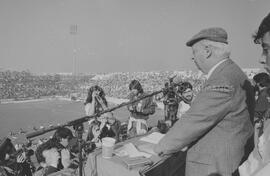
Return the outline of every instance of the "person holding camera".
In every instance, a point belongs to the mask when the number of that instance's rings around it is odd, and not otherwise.
[[[207,75],[207,79],[203,87],[192,103],[190,108],[170,129],[154,148],[154,151],[159,155],[169,155],[182,150],[187,146],[186,165],[185,175],[190,176],[197,176],[220,175],[225,176],[238,175],[238,168],[241,163],[253,148],[247,151],[245,147],[249,139],[253,138],[253,126],[254,104],[255,104],[253,88],[247,77],[240,67],[235,64],[230,58],[230,52],[228,45],[227,33],[224,29],[217,27],[202,29],[198,34],[194,35],[185,45],[192,47],[192,51],[194,56],[193,60],[198,69]]]
[[[0,141],[0,174],[11,176],[15,175],[18,176],[32,176],[32,174],[30,162],[30,157],[33,153],[33,150],[31,150],[20,148],[16,150],[16,149],[13,144],[9,138],[5,138],[1,140]]]
[[[60,172],[70,173],[67,175],[72,175],[73,172],[74,174],[74,169],[69,168],[70,164],[70,162],[66,162],[70,159],[70,154],[68,150],[66,149],[61,145],[54,139],[49,139],[49,140],[42,144],[37,147],[35,154],[38,162],[41,166],[41,168],[34,173],[34,176],[45,176],[53,174],[57,172],[60,174]],[[63,168],[59,168],[59,162],[61,161],[63,165]]]
[[[69,165],[69,168],[74,168],[75,170],[78,166],[78,161],[79,159],[77,155],[78,155],[79,151],[78,142],[78,138],[73,136],[73,135],[72,131],[68,128],[64,127],[59,127],[55,132],[52,139],[53,139],[61,145],[63,149],[67,149],[69,151],[70,157],[68,158],[66,158],[60,162],[59,161],[59,166],[60,164],[62,169],[63,167],[63,165]],[[62,163],[63,162],[65,163]]]
[[[193,93],[193,87],[190,82],[184,82],[180,84],[180,89],[176,92],[179,93],[180,97],[181,97],[178,108],[177,118],[180,119],[183,114],[187,111],[189,110],[191,103],[193,99],[194,94]]]
[[[101,86],[96,85],[89,88],[88,93],[86,100],[84,104],[85,108],[85,112],[87,116],[93,115],[97,113],[99,113],[107,109],[108,108],[108,104],[106,99],[104,90],[100,87]]]
[[[97,85],[96,85],[89,88],[88,95],[84,104],[85,106],[85,111],[87,116],[92,116],[90,115],[98,114],[103,111],[107,109],[108,109],[108,104],[105,95],[105,93],[101,87]],[[101,117],[100,117],[93,119],[89,120],[89,128],[87,136],[86,141],[91,141],[94,139],[92,138],[98,139],[100,132],[101,128],[102,129],[106,122],[106,119]],[[97,143],[97,141],[94,142]]]
[[[101,147],[101,139],[104,137],[112,137],[116,139],[116,141],[119,141],[119,137],[121,122],[115,118],[112,112],[108,112],[95,119],[91,119],[89,122],[89,128],[86,141],[91,141],[95,143],[97,147]],[[85,107],[86,115],[89,115],[88,116],[100,113],[103,111],[108,109],[108,104],[106,99],[105,94],[102,88],[96,85],[90,88],[88,92],[88,96],[85,103]]]
[[[116,142],[119,142],[119,138],[120,132],[121,122],[117,119],[114,116],[112,112],[109,112],[102,114],[98,121],[94,119],[92,121],[91,119],[89,131],[87,138],[87,141],[90,141],[95,143],[96,147],[100,147],[102,138],[106,137],[110,137],[115,138]]]
[[[151,115],[155,113],[155,109],[157,105],[153,102],[153,97],[149,97],[129,105],[127,107],[130,113],[130,115],[128,123],[128,127],[127,132],[129,137],[134,137],[134,136],[146,134],[148,130],[148,126],[147,121],[149,117],[149,115]],[[142,97],[146,95],[139,81],[137,80],[132,80],[129,85],[129,87],[130,93],[128,97],[130,101],[133,101]]]
[[[257,73],[253,78],[254,83],[255,81],[255,90],[259,91],[258,92],[258,95],[256,100],[255,113],[254,119],[255,127],[255,144],[259,143],[257,138],[263,133],[263,128],[264,120],[266,120],[270,117],[265,116],[267,111],[270,107],[270,97],[269,93],[270,79],[269,75],[266,73]]]

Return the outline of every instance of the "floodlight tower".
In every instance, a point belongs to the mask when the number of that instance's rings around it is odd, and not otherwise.
[[[72,73],[75,78],[77,71],[76,72],[77,65],[76,67],[77,61],[77,43],[76,39],[77,35],[78,26],[77,24],[74,24],[70,25],[70,33],[73,38],[73,62],[72,66],[73,64]]]

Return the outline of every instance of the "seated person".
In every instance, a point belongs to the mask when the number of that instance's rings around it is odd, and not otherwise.
[[[62,127],[58,128],[55,132],[53,136],[53,140],[54,139],[64,147],[66,148],[69,144],[70,140],[74,138],[74,137],[71,130],[65,127]]]
[[[115,118],[111,112],[110,112],[103,114],[100,118],[96,119],[94,119],[90,122],[90,126],[87,138],[87,141],[91,141],[95,143],[97,148],[101,146],[101,139],[105,137],[111,137],[116,139],[116,143],[117,142],[119,141],[119,137],[120,129],[121,122]]]
[[[103,118],[104,117],[106,118],[106,122],[105,126],[102,131],[101,134],[101,138],[106,137],[111,137],[116,139],[116,142],[120,141],[119,140],[120,129],[121,123],[118,119],[115,118],[112,112],[108,112],[108,113],[103,114]]]
[[[157,105],[153,102],[153,97],[149,97],[129,105],[127,107],[130,113],[127,132],[129,137],[134,137],[134,136],[146,134],[148,131],[148,125],[147,120],[149,119],[149,115],[151,115],[155,113],[155,109]],[[139,81],[137,80],[132,80],[129,86],[130,93],[128,97],[130,101],[133,101],[142,97],[146,95]]]
[[[0,163],[1,171],[0,175],[3,174],[9,175],[24,176],[32,176],[31,168],[29,163],[27,161],[30,157],[32,150],[27,151],[27,152],[20,149],[16,150],[14,146],[9,138],[5,138],[0,141]]]
[[[63,166],[64,169],[67,169],[69,166],[70,162],[67,162],[69,158],[70,160],[70,154],[68,150],[63,148],[55,139],[50,139],[44,143],[38,146],[38,147],[36,150],[36,157],[38,162],[41,166],[42,168],[38,170],[35,174],[37,176],[46,176],[52,173],[56,172],[60,170],[58,167],[59,163],[59,159],[61,159]]]
[[[77,168],[78,166],[78,162],[77,164],[78,156],[77,158],[76,154],[79,153],[78,143],[78,139],[77,138],[73,136],[72,132],[69,128],[63,127],[59,127],[55,132],[53,136],[53,139],[61,145],[62,145],[63,148],[68,149],[68,150],[70,153],[71,158],[66,161],[65,161],[67,164],[65,165],[68,165],[68,163],[67,162],[71,162],[69,161],[73,162],[69,164],[72,165],[69,167],[73,168]]]

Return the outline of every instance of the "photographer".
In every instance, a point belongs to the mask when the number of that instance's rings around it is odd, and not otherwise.
[[[63,127],[59,127],[55,132],[53,136],[53,139],[61,145],[63,149],[67,149],[68,150],[70,154],[70,158],[66,158],[59,163],[61,168],[66,165],[67,166],[70,168],[77,168],[78,166],[78,159],[77,155],[79,152],[78,144],[78,140],[77,138],[73,136],[72,132],[69,128]]]
[[[84,103],[86,115],[89,116],[94,114],[99,113],[108,108],[108,104],[106,98],[105,99],[105,94],[103,89],[97,85],[90,87],[88,93],[85,103]]]
[[[85,106],[85,111],[87,116],[91,116],[92,115],[97,114],[107,109],[108,109],[108,105],[107,101],[105,97],[105,93],[103,89],[97,85],[96,85],[89,88],[88,95],[84,104]],[[89,128],[87,136],[86,141],[92,141],[96,143],[98,143],[97,141],[93,141],[93,139],[97,140],[99,136],[100,132],[101,128],[102,129],[106,122],[106,119],[101,117],[98,117],[100,118],[90,120],[89,123]],[[103,126],[100,128],[101,124]]]
[[[194,94],[193,93],[193,88],[191,84],[192,83],[186,82],[182,82],[184,83],[180,83],[179,87],[181,88],[179,90],[178,88],[177,94],[178,92],[180,97],[181,97],[178,108],[177,118],[180,119],[183,114],[188,110],[189,110],[191,102],[192,102]]]
[[[37,160],[40,164],[43,167],[35,173],[35,176],[46,176],[57,172],[61,170],[62,171],[59,167],[58,169],[59,163],[59,159],[61,159],[61,161],[63,164],[63,171],[72,173],[74,170],[69,168],[69,164],[65,164],[68,159],[70,158],[70,154],[68,150],[63,148],[63,146],[58,143],[55,139],[51,139],[47,141],[39,146],[38,147],[36,151],[36,156]]]
[[[175,122],[190,108],[190,104],[193,98],[193,89],[192,85],[188,82],[186,82],[174,83],[173,81],[174,76],[172,79],[171,77],[168,84],[168,81],[165,85],[166,90],[164,93],[163,103],[164,105],[164,112],[165,120],[159,120],[157,126],[160,132],[164,134],[168,131],[170,127],[172,127]]]
[[[1,174],[12,176],[14,175],[19,176],[32,176],[30,165],[28,162],[27,162],[30,157],[32,150],[26,151],[22,150],[24,149],[18,149],[17,151],[9,138],[5,138],[0,141],[0,160]]]
[[[151,115],[155,113],[156,104],[153,102],[153,98],[149,97],[140,101],[127,106],[128,109],[130,113],[130,116],[128,124],[128,128],[127,132],[130,138],[138,135],[142,135],[148,132],[148,126],[147,121],[149,117],[149,115]],[[137,80],[132,80],[129,86],[130,93],[128,97],[130,101],[133,101],[141,97],[146,95],[139,81]]]
[[[101,145],[101,139],[105,137],[111,137],[116,139],[116,143],[117,142],[119,141],[119,137],[120,131],[121,122],[115,118],[112,112],[108,112],[108,113],[103,114],[98,120],[94,119],[88,123],[90,123],[90,125],[89,130],[87,138],[87,141],[90,141],[95,143],[96,147],[100,147]]]

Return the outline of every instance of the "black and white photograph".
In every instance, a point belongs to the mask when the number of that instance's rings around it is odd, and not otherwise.
[[[270,0],[0,0],[0,176],[270,176]]]

